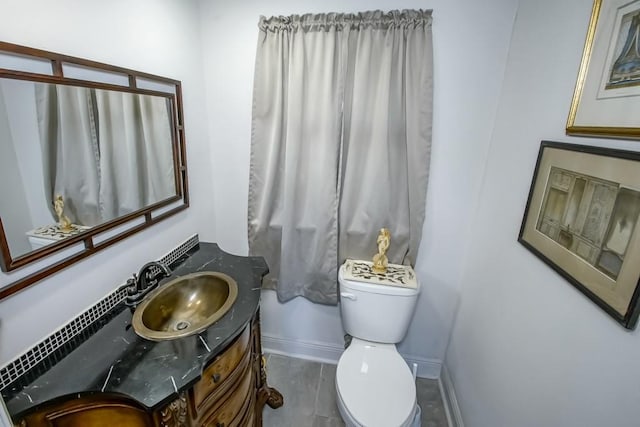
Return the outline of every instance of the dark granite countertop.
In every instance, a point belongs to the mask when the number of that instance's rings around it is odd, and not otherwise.
[[[155,342],[139,337],[131,326],[132,310],[122,302],[90,327],[77,339],[66,345],[2,391],[2,395],[11,416],[17,420],[49,403],[99,393],[108,393],[128,396],[150,410],[155,410],[174,400],[179,392],[190,387],[200,378],[203,368],[239,334],[254,315],[259,305],[261,279],[269,271],[262,257],[241,257],[225,253],[215,244],[201,242],[198,246],[173,264],[174,271],[171,277],[163,281],[160,285],[182,275],[202,271],[217,271],[225,273],[234,278],[238,285],[238,297],[231,310],[205,331],[200,334],[169,341]]]

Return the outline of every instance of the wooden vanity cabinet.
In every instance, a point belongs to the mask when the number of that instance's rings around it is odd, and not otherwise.
[[[282,395],[274,389],[267,386],[260,337],[259,314],[253,319],[228,347],[213,359],[203,371],[202,377],[190,389],[182,391],[176,399],[163,408],[150,414],[130,400],[120,396],[93,395],[50,406],[27,416],[16,425],[23,427],[167,427],[262,427],[262,412],[265,402],[275,409],[283,404]]]

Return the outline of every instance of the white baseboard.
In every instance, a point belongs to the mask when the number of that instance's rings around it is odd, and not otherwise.
[[[338,346],[334,344],[320,342],[295,340],[291,339],[278,337],[262,334],[262,343],[263,351],[270,353],[283,355],[303,359],[332,364],[336,364],[345,348]]]
[[[464,423],[456,395],[453,383],[447,367],[444,363],[442,366],[441,375],[439,382],[440,389],[450,427],[464,427]]]
[[[440,376],[442,361],[435,359],[431,359],[414,356],[400,353],[411,368],[414,362],[418,365],[417,376],[421,378],[434,379],[438,379]]]
[[[325,363],[336,364],[344,350],[344,348],[335,344],[311,341],[304,341],[278,337],[262,334],[262,347],[265,352],[293,357]],[[435,379],[439,378],[442,364],[441,360],[429,359],[403,354],[403,356],[410,367],[416,362],[418,366],[418,377],[425,378]]]

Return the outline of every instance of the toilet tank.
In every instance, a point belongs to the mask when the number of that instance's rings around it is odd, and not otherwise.
[[[398,343],[404,338],[412,319],[420,287],[414,289],[349,280],[344,279],[344,264],[339,271],[340,297],[340,307],[343,327],[349,335],[365,340],[382,343]]]

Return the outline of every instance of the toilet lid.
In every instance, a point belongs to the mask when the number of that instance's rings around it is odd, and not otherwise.
[[[404,425],[413,414],[416,403],[416,390],[412,374],[408,366],[397,351],[394,345],[373,343],[354,339],[351,345],[342,355],[337,366],[336,381],[337,390],[340,398],[350,414],[359,424],[369,427],[387,427]]]

